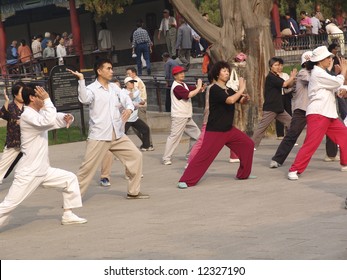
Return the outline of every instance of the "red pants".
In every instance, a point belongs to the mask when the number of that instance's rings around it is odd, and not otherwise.
[[[201,129],[201,133],[198,140],[197,141],[194,145],[190,152],[189,157],[187,161],[188,165],[189,164],[199,151],[201,148],[204,138],[204,137],[206,130],[206,124],[207,123],[203,124]],[[237,155],[231,150],[230,151],[230,159],[238,159]]]
[[[318,148],[326,134],[332,141],[340,146],[340,161],[341,165],[347,165],[347,129],[345,125],[338,119],[328,118],[324,116],[316,114],[312,114],[307,116],[307,130],[306,137],[304,143],[302,147],[299,151],[289,171],[297,171],[299,174],[304,172],[308,165],[311,158],[314,153]]]
[[[223,147],[225,145],[236,153],[240,160],[240,165],[236,177],[239,179],[247,179],[251,173],[254,149],[254,141],[245,134],[234,127],[226,132],[220,132],[206,131],[204,137],[202,145],[200,149],[189,164],[179,181],[180,182],[184,182],[189,186],[193,186],[197,184],[220,151]]]

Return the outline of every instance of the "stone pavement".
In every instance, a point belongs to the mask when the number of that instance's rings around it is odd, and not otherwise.
[[[0,231],[0,259],[347,259],[347,212],[344,208],[344,201],[347,194],[347,173],[340,172],[338,162],[326,163],[322,161],[325,153],[323,143],[314,156],[307,170],[298,181],[292,182],[286,179],[287,170],[298,148],[297,146],[283,167],[273,170],[268,167],[269,161],[279,141],[272,139],[264,139],[254,156],[253,174],[259,177],[255,180],[236,181],[234,178],[238,164],[228,164],[228,151],[224,148],[198,186],[183,190],[176,189],[176,184],[183,171],[185,163],[184,156],[187,146],[187,138],[183,139],[177,150],[172,166],[163,166],[160,162],[167,134],[153,134],[156,151],[144,153],[144,174],[142,190],[151,194],[150,200],[132,201],[125,199],[126,191],[126,182],[123,168],[118,160],[114,163],[112,177],[112,186],[108,188],[99,187],[97,173],[85,199],[83,208],[76,210],[76,213],[88,219],[88,223],[84,225],[60,226],[62,195],[52,190],[38,189],[35,193],[14,211],[10,224]],[[84,142],[49,147],[52,166],[64,168],[76,172],[82,160],[85,146]],[[0,200],[4,198],[11,183],[12,177],[5,180],[0,187]],[[134,136],[130,136],[138,144],[138,139]]]

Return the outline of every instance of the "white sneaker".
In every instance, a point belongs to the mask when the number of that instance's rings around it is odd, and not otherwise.
[[[64,225],[78,224],[82,224],[87,223],[87,219],[81,218],[76,215],[77,214],[71,213],[69,214],[64,214],[62,217],[61,224]]]
[[[234,159],[230,158],[229,161],[229,163],[239,163],[240,161],[240,159]]]
[[[345,165],[346,166],[341,166],[341,171],[343,172],[347,172],[347,166]]]
[[[297,174],[297,171],[291,171],[293,172],[289,172],[288,175],[288,179],[291,180],[298,180],[299,178]]]
[[[164,160],[163,163],[165,165],[171,165],[172,164],[171,160]]]
[[[330,157],[326,156],[324,159],[325,162],[327,162],[340,161],[340,156],[338,155],[335,157]]]
[[[273,160],[271,160],[270,164],[270,168],[277,168],[282,166],[282,164],[280,164],[277,162]]]

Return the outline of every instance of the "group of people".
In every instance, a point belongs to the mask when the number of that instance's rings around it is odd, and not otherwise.
[[[69,36],[66,31],[62,35],[55,33],[46,32],[44,37],[41,35],[33,36],[32,41],[30,47],[24,38],[21,40],[19,45],[17,49],[18,42],[16,40],[12,41],[10,45],[7,49],[6,57],[7,59],[7,64],[28,63],[34,59],[39,60],[39,59],[54,58],[60,58],[64,57],[68,55],[73,55],[74,53],[73,37],[71,33]]]
[[[184,133],[188,134],[190,141],[186,156],[187,162],[184,173],[178,181],[178,188],[185,189],[198,183],[222,148],[226,145],[230,151],[230,161],[239,163],[236,179],[243,180],[257,178],[252,173],[253,153],[258,148],[267,128],[276,118],[285,128],[285,135],[270,163],[270,168],[277,168],[281,167],[294,146],[302,131],[307,126],[306,139],[288,173],[288,180],[297,180],[307,167],[312,156],[326,135],[335,149],[334,155],[327,150],[328,157],[331,161],[339,159],[342,171],[347,171],[347,128],[339,118],[337,104],[341,106],[340,113],[343,120],[347,118],[347,82],[347,60],[336,55],[337,46],[333,44],[328,47],[322,46],[302,54],[300,71],[293,69],[287,77],[283,76],[283,59],[274,57],[269,60],[269,72],[266,76],[264,94],[263,115],[251,138],[234,126],[233,122],[236,103],[246,104],[251,98],[246,91],[246,80],[239,78],[239,89],[231,89],[228,83],[231,77],[231,67],[226,61],[218,61],[212,65],[208,76],[210,84],[207,86],[199,79],[194,87],[185,83],[186,68],[176,64],[169,53],[164,53],[163,58],[166,62],[166,74],[170,83],[171,130],[166,142],[162,161],[162,165],[169,166],[173,164],[173,155]],[[73,115],[58,113],[44,88],[30,84],[17,83],[12,87],[13,102],[9,103],[9,99],[5,93],[5,103],[0,112],[0,116],[8,121],[6,144],[0,163],[0,182],[18,161],[13,182],[7,195],[0,205],[0,226],[4,225],[13,210],[40,185],[59,188],[63,191],[64,211],[61,222],[63,225],[87,223],[86,219],[78,217],[71,210],[82,206],[82,200],[97,170],[101,166],[100,185],[106,187],[111,185],[110,180],[111,167],[115,156],[125,166],[125,177],[128,181],[127,199],[146,199],[150,196],[140,191],[142,176],[142,152],[154,150],[146,115],[147,101],[146,87],[134,67],[127,67],[123,90],[119,81],[113,79],[113,69],[111,60],[101,59],[94,64],[95,81],[87,86],[83,74],[77,71],[67,70],[78,79],[78,97],[81,103],[89,106],[89,131],[84,159],[76,175],[67,171],[51,167],[49,163],[47,134],[48,130],[71,126]],[[204,118],[201,130],[193,120],[192,98],[206,90]],[[125,135],[131,126],[143,144],[139,148]],[[292,94],[292,115],[285,111],[283,95]],[[340,158],[337,154],[339,146]],[[292,87],[291,91],[284,90]]]
[[[32,194],[38,186],[42,185],[46,188],[57,188],[63,191],[63,215],[61,221],[63,225],[87,223],[86,219],[78,217],[71,210],[82,206],[82,196],[86,193],[91,181],[103,161],[103,171],[110,174],[110,166],[107,172],[107,160],[110,154],[118,158],[125,166],[128,182],[127,199],[146,199],[150,196],[139,191],[142,175],[142,151],[152,150],[149,130],[147,124],[132,125],[137,128],[143,143],[141,149],[137,148],[133,142],[126,136],[125,129],[138,121],[137,111],[143,106],[141,111],[145,114],[146,99],[140,91],[134,89],[134,85],[137,81],[136,72],[130,76],[134,69],[128,69],[129,75],[124,81],[126,88],[122,90],[113,80],[113,71],[112,62],[106,59],[101,59],[95,63],[94,68],[96,79],[92,84],[86,86],[83,74],[77,71],[67,70],[79,80],[78,97],[81,103],[89,105],[90,111],[89,131],[84,159],[76,175],[70,172],[50,166],[48,155],[48,130],[69,127],[73,120],[72,114],[58,113],[45,89],[34,84],[28,84],[18,83],[13,86],[12,91],[14,100],[10,103],[5,93],[6,101],[0,112],[0,116],[8,121],[7,130],[6,146],[0,162],[1,181],[19,158],[13,181],[8,193],[0,205],[0,226],[5,225],[11,212],[26,198]]]
[[[301,38],[302,42],[306,40],[305,45],[320,45],[327,35],[328,42],[330,45],[333,41],[337,41],[341,48],[342,55],[344,55],[345,41],[344,32],[347,32],[347,13],[343,11],[341,7],[337,7],[338,11],[336,16],[329,19],[323,16],[320,5],[316,5],[315,11],[311,13],[311,17],[306,11],[300,11],[300,18],[299,22],[294,19],[289,11],[284,14],[280,19],[280,28],[281,34],[277,34],[273,25],[272,30],[274,38],[281,36],[286,38],[284,41],[284,47],[289,46],[295,46],[297,38],[295,36],[300,35],[309,35]],[[325,34],[325,36],[317,36]]]
[[[176,17],[170,16],[169,10],[165,9],[163,12],[163,17],[161,21],[157,37],[158,41],[164,36],[167,48],[167,53],[169,57],[175,60],[178,57],[186,69],[188,70],[190,66],[190,60],[191,56],[197,57],[201,57],[208,47],[208,42],[194,31],[182,17],[179,27],[175,18]],[[136,22],[137,29],[132,34],[131,39],[133,57],[136,58],[136,62],[139,75],[142,75],[142,69],[145,63],[148,76],[151,72],[150,55],[152,52],[153,43],[147,30],[145,30],[143,26],[144,24],[142,18]],[[208,22],[208,13],[204,13],[203,16]]]

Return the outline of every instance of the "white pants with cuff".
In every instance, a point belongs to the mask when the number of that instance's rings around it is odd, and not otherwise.
[[[16,174],[8,193],[2,203],[0,203],[0,226],[4,225],[12,211],[41,185],[45,188],[55,188],[63,191],[63,205],[64,209],[77,208],[82,206],[81,196],[78,181],[76,175],[70,172],[61,169],[49,167],[45,176],[23,176],[19,174]]]

